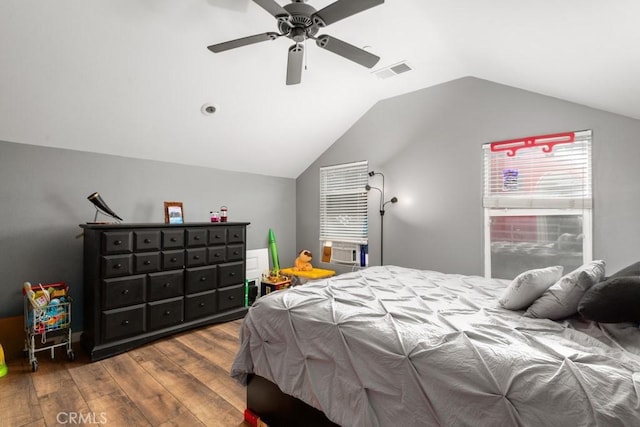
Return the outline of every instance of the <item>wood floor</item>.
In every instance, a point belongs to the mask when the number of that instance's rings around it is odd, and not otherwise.
[[[48,351],[36,353],[40,368],[33,374],[26,358],[8,361],[9,374],[0,379],[0,426],[106,425],[115,426],[212,426],[237,427],[242,424],[246,390],[228,375],[237,347],[241,320],[231,322],[210,326],[163,339],[120,355],[90,364],[87,354],[78,346],[74,345],[76,360],[70,363],[62,347],[57,349],[55,359],[51,359]]]

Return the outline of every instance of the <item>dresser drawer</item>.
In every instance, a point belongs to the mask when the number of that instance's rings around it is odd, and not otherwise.
[[[161,237],[159,229],[154,231],[134,231],[134,246],[136,251],[156,251],[160,250],[161,246]]]
[[[245,268],[243,262],[236,262],[234,263],[224,264],[219,266],[220,271],[219,280],[219,286],[220,288],[232,285],[239,284],[239,283],[244,285]]]
[[[183,297],[179,297],[168,300],[148,303],[147,311],[148,315],[148,330],[154,330],[163,328],[177,324],[183,321]]]
[[[226,261],[226,246],[216,246],[212,247],[207,247],[207,258],[209,264],[216,264],[221,263]]]
[[[187,247],[192,247],[205,246],[207,243],[207,229],[186,229]]]
[[[186,287],[185,292],[189,294],[215,289],[217,286],[217,266],[205,266],[207,267],[190,268],[186,270],[185,287]]]
[[[103,281],[103,293],[104,299],[101,306],[105,309],[110,309],[138,304],[145,302],[145,275],[114,279],[108,279]]]
[[[218,289],[218,307],[219,311],[221,311],[243,306],[244,304],[244,284],[239,285],[225,288]]]
[[[110,341],[136,335],[145,332],[145,304],[137,306],[104,311],[102,315],[103,329],[103,340]]]
[[[193,267],[202,266],[207,264],[207,248],[197,248],[193,249],[187,249],[186,264],[187,267]]]
[[[106,232],[102,233],[102,251],[104,254],[131,253],[133,249],[131,233],[130,231],[113,231],[111,232]]]
[[[132,255],[113,255],[109,256],[102,256],[102,268],[103,276],[107,278],[130,275],[132,272]]]
[[[162,259],[162,270],[171,270],[176,269],[183,268],[185,264],[185,250],[173,250],[171,251],[163,251],[161,255]]]
[[[210,315],[215,314],[217,310],[217,291],[210,291],[186,296],[185,303],[185,320],[192,320]]]
[[[171,249],[184,248],[185,244],[184,229],[179,229],[175,230],[162,230],[162,249]]]
[[[245,249],[244,244],[234,244],[226,246],[226,261],[239,261],[244,260],[245,256]]]
[[[227,227],[217,226],[219,227],[214,227],[209,229],[208,234],[208,242],[207,240],[208,245],[222,245],[226,244],[227,238]]]
[[[160,270],[160,252],[152,252],[150,253],[137,253],[133,255],[134,259],[134,271],[136,274],[145,273],[155,272]]]
[[[178,296],[183,294],[184,284],[184,273],[183,269],[178,271],[157,273],[152,273],[148,275],[147,301],[154,301]]]
[[[227,243],[241,243],[245,241],[245,228],[243,227],[230,227],[228,228],[227,237]]]

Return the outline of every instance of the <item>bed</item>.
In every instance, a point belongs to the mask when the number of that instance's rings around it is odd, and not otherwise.
[[[411,426],[640,426],[640,332],[635,324],[628,323],[607,325],[583,320],[576,316],[560,321],[523,317],[523,311],[503,309],[497,301],[511,281],[389,266],[369,268],[273,293],[258,299],[250,309],[242,324],[239,349],[231,369],[231,376],[248,385],[249,407],[273,425]],[[270,399],[280,392],[288,401],[272,411],[261,399]],[[299,404],[309,411],[297,414]]]

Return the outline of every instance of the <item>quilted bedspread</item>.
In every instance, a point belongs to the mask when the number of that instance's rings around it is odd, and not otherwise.
[[[385,266],[365,269],[270,294],[257,300],[242,323],[240,348],[232,367],[231,376],[245,382],[248,373],[255,373],[279,385],[282,391],[296,397],[321,410],[333,421],[345,427],[394,426],[640,426],[640,333],[637,328],[617,329],[621,338],[597,324],[576,319],[560,322],[522,317],[522,312],[501,309],[496,300],[509,281]]]

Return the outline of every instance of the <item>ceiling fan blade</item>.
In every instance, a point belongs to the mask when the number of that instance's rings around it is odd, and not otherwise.
[[[304,50],[304,45],[300,43],[296,43],[289,48],[288,57],[287,69],[286,84],[289,85],[299,84],[301,80],[303,62]]]
[[[272,15],[277,18],[283,18],[288,19],[292,16],[286,10],[273,0],[252,0]]]
[[[211,52],[217,53],[236,48],[264,41],[270,40],[274,40],[282,35],[274,32],[268,32],[266,33],[258,34],[225,42],[217,44],[212,45],[207,47]]]
[[[325,35],[321,35],[316,40],[317,45],[322,48],[332,52],[368,68],[372,68],[381,58],[364,50],[331,36]]]
[[[317,24],[321,26],[326,26],[353,15],[368,9],[384,3],[384,0],[337,0],[337,1],[316,12],[312,17]]]

